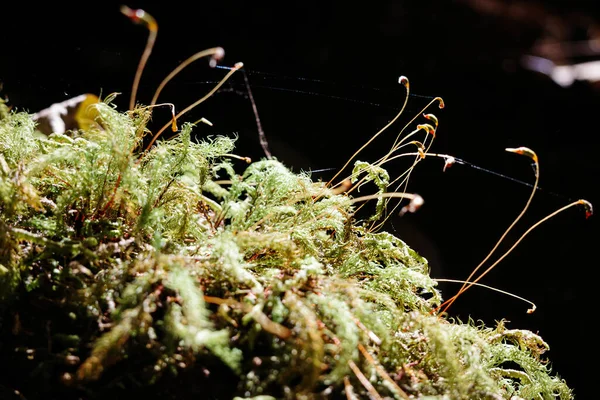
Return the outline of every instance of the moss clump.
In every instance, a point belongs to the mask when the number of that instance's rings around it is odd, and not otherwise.
[[[7,368],[0,381],[3,398],[18,398],[17,391],[28,399],[57,397],[96,399],[140,393],[151,398],[342,398],[501,399],[568,399],[573,396],[563,380],[553,375],[541,355],[549,348],[540,337],[528,331],[507,329],[502,323],[491,327],[440,318],[433,311],[442,301],[434,280],[429,277],[427,262],[401,240],[386,232],[373,232],[355,220],[352,199],[312,180],[308,174],[296,174],[274,159],[251,163],[241,174],[230,156],[235,141],[222,136],[198,142],[191,140],[193,125],[185,125],[174,139],[160,142],[148,152],[138,151],[146,130],[147,108],[120,114],[109,102],[97,103],[97,123],[85,131],[45,136],[36,132],[30,114],[10,112],[0,103],[0,357]],[[362,172],[369,167],[362,162],[356,166]]]

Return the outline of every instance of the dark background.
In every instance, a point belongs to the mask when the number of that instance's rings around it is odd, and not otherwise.
[[[520,61],[555,23],[566,29],[565,39],[584,40],[600,16],[594,1],[530,2],[538,8],[519,8],[520,2],[508,1],[509,9],[482,7],[495,2],[429,0],[368,2],[353,7],[346,2],[284,3],[189,2],[129,3],[132,8],[142,7],[159,21],[158,41],[142,78],[138,101],[148,103],[158,83],[180,62],[198,50],[222,45],[227,53],[223,65],[244,61],[264,129],[274,155],[295,170],[338,169],[369,137],[392,119],[404,99],[405,91],[396,81],[401,74],[410,78],[412,94],[405,116],[358,158],[373,161],[385,153],[401,127],[436,95],[444,98],[446,109],[429,108],[441,122],[432,151],[450,154],[486,169],[531,183],[534,175],[527,158],[505,152],[506,147],[528,146],[537,152],[540,162],[540,187],[529,211],[498,251],[500,256],[533,222],[576,199],[598,200],[598,112],[600,93],[592,83],[580,82],[564,89],[543,75],[522,69]],[[491,291],[473,288],[451,307],[450,315],[483,320],[488,325],[505,318],[509,327],[536,331],[549,343],[551,366],[574,390],[577,398],[587,398],[595,388],[592,365],[597,350],[595,324],[598,218],[585,219],[581,206],[566,211],[536,230],[482,282],[528,298],[539,306],[532,316],[525,313],[529,305]],[[115,100],[120,109],[127,109],[131,84],[148,32],[119,13],[117,2],[95,2],[85,6],[12,4],[2,5],[3,18],[0,64],[2,92],[18,110],[34,111],[82,93],[123,93]],[[426,203],[418,213],[392,219],[386,227],[430,260],[433,277],[465,279],[522,209],[531,188],[486,172],[458,164],[442,174],[443,160],[431,158],[421,163],[412,175],[408,191],[422,194]],[[258,159],[263,156],[241,73],[237,73],[221,92],[187,116],[190,122],[206,116],[215,127],[198,126],[197,135],[239,134],[237,153]],[[190,66],[164,90],[160,101],[172,101],[180,110],[204,94],[226,71],[212,70],[202,61]],[[155,112],[156,128],[170,118],[166,109]],[[450,297],[460,286],[441,283],[444,298]],[[398,175],[407,164],[390,165],[390,173]],[[314,173],[316,178],[330,179],[335,171]]]

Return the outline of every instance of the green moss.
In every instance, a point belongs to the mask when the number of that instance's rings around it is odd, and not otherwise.
[[[541,354],[548,348],[539,336],[527,331],[506,329],[503,323],[493,328],[443,319],[433,312],[442,299],[425,261],[400,239],[386,232],[371,232],[354,219],[355,206],[348,195],[338,194],[304,174],[295,174],[277,160],[259,160],[239,173],[228,157],[235,141],[222,136],[199,142],[191,141],[193,125],[184,125],[176,139],[160,142],[148,152],[139,151],[149,116],[143,109],[122,114],[108,103],[100,103],[95,127],[68,135],[38,136],[29,115],[0,110],[0,248],[1,357],[12,370],[1,383],[36,399],[35,390],[23,380],[31,375],[38,387],[55,394],[94,399],[151,385],[153,393],[164,398],[182,398],[197,385],[221,398],[347,398],[346,390],[359,398],[369,397],[368,388],[350,366],[354,364],[382,397],[431,399],[572,398],[571,391],[560,378],[552,374]],[[365,172],[383,193],[390,178],[385,170],[359,162],[354,173]],[[193,383],[187,388],[175,383],[176,376]],[[373,219],[382,215],[384,203],[380,202]],[[358,350],[361,346],[372,358]]]

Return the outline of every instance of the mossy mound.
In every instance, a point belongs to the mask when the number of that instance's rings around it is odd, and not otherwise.
[[[386,232],[374,232],[355,219],[352,197],[335,192],[306,174],[296,174],[274,159],[250,163],[240,175],[231,138],[217,137],[198,142],[191,140],[193,125],[185,125],[174,139],[161,141],[148,152],[139,151],[150,115],[146,108],[120,114],[108,101],[96,104],[96,125],[70,134],[40,135],[29,114],[12,112],[0,103],[0,358],[5,366],[0,383],[1,398],[122,398],[139,392],[148,398],[270,398],[525,399],[568,399],[573,396],[563,380],[553,375],[542,355],[549,346],[538,336],[528,331],[507,329],[503,324],[491,327],[445,319],[433,312],[442,299],[423,259],[398,238]]]

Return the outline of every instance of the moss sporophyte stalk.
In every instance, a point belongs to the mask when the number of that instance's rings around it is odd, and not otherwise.
[[[232,138],[220,136],[193,141],[194,123],[181,123],[185,109],[166,124],[177,132],[168,140],[156,140],[166,128],[153,133],[146,127],[162,87],[190,62],[209,55],[214,65],[224,56],[221,48],[200,52],[162,82],[150,106],[136,105],[135,93],[146,59],[140,64],[129,110],[118,111],[111,96],[102,100],[84,95],[76,129],[41,133],[41,117],[11,110],[0,102],[0,356],[9,370],[3,374],[0,392],[3,398],[47,398],[51,396],[98,399],[143,391],[147,396],[164,398],[347,399],[569,399],[574,396],[564,380],[551,370],[544,354],[549,348],[540,336],[526,330],[508,328],[503,321],[492,327],[448,318],[438,311],[447,309],[456,296],[444,302],[426,261],[399,238],[381,229],[383,220],[399,205],[397,198],[409,199],[402,212],[414,212],[424,199],[405,190],[412,170],[430,155],[444,158],[451,166],[452,156],[429,153],[439,122],[433,114],[417,115],[398,137],[389,152],[376,162],[356,161],[360,149],[338,173],[354,162],[349,176],[326,183],[313,180],[309,173],[295,173],[273,157],[240,166]],[[386,161],[403,156],[415,159],[411,167],[401,177],[391,177],[384,168]],[[158,27],[147,13],[124,9],[125,14],[146,24],[152,36],[144,56],[147,60]],[[356,212],[370,200],[376,201],[375,213],[359,220]],[[378,190],[371,195],[353,196],[355,189],[370,181]],[[528,148],[507,149],[531,158],[537,167],[537,156]],[[458,295],[478,281],[495,263],[478,276],[470,276]],[[242,66],[237,64],[204,100]],[[581,203],[591,214],[591,205],[582,199],[555,212]],[[444,104],[438,97],[427,107]],[[402,76],[400,83],[408,90],[408,80]],[[400,153],[407,146],[418,151]]]

